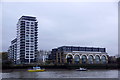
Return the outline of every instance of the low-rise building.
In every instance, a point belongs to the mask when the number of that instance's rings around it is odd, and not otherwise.
[[[41,64],[45,63],[48,59],[48,58],[51,53],[51,51],[40,50],[39,52],[38,50],[37,59],[38,63],[42,63]]]
[[[87,47],[82,47],[68,46],[64,46],[60,47],[57,48],[53,49],[52,48],[51,54],[52,58],[51,58],[53,61],[53,63],[58,64],[67,64],[65,63],[70,64],[104,64],[108,63],[108,56],[107,56],[108,54],[106,53],[106,49],[104,48]]]

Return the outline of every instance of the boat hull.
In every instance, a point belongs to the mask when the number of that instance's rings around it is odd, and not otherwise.
[[[28,70],[28,72],[42,72],[46,70],[44,69],[40,69],[42,70]]]
[[[76,69],[76,71],[88,71],[86,70],[82,70]]]

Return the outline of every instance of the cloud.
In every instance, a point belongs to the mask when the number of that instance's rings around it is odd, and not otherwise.
[[[38,23],[39,33],[38,31],[39,43],[39,50],[41,49],[50,50],[55,47],[57,47],[65,45],[86,46],[90,46],[103,47],[107,48],[108,53],[112,53],[110,54],[113,55],[117,53],[118,31],[118,16],[117,3],[103,3],[97,3],[93,2],[89,3],[85,2],[81,3],[57,3],[53,2],[49,3],[49,2],[44,3],[40,2],[36,3],[28,3],[30,2],[22,3],[7,3],[7,2],[3,4],[3,35],[4,35],[2,39],[3,43],[3,49],[5,52],[10,44],[10,41],[16,37],[16,25],[19,18],[23,15],[32,15],[37,17]]]

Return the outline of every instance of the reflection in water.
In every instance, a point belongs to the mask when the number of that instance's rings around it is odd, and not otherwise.
[[[63,70],[58,69],[54,70],[56,69],[52,70],[54,69],[50,70],[48,70],[44,72],[27,72],[27,70],[15,70],[12,72],[2,73],[2,77],[5,78],[118,78],[118,70],[96,70],[82,71],[68,70],[61,69]]]

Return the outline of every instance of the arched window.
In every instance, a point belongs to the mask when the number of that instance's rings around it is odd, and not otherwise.
[[[69,54],[67,57],[67,63],[70,64],[71,64],[73,59],[72,55]]]
[[[95,57],[95,61],[97,65],[98,64],[100,63],[100,58],[97,54]]]
[[[93,64],[93,62],[94,60],[92,55],[91,54],[88,58],[88,62],[89,64]]]
[[[77,64],[79,64],[80,60],[80,59],[79,55],[75,55],[74,59],[74,63]]]
[[[106,57],[104,56],[102,56],[101,61],[104,65],[106,62]]]
[[[87,58],[84,54],[82,57],[82,63],[85,64],[87,63]]]

